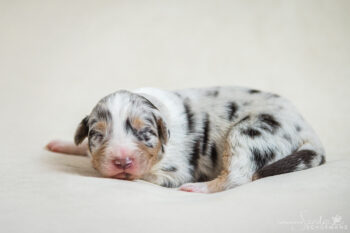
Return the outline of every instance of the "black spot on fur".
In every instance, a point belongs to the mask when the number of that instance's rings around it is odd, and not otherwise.
[[[157,124],[157,118],[153,112],[151,113],[153,120],[153,121],[155,124],[156,126]]]
[[[166,123],[162,120],[164,119],[160,118],[157,121],[157,127],[158,137],[162,144],[166,144],[167,143],[169,138],[168,136],[168,132],[169,132],[167,128]]]
[[[193,132],[194,130],[194,115],[188,103],[184,103],[185,112],[187,119],[188,126],[188,130],[189,132]]]
[[[248,92],[251,94],[256,94],[262,92],[260,90],[252,89],[251,88]]]
[[[197,139],[194,143],[192,147],[192,150],[190,154],[190,161],[189,161],[191,165],[193,168],[193,174],[194,174],[198,166],[198,162],[200,153],[200,139]]]
[[[174,94],[178,96],[179,98],[183,98],[182,97],[178,92],[174,92]]]
[[[124,127],[125,125],[125,130],[128,132],[132,132],[134,129],[132,126],[129,118],[127,118],[126,122],[125,120],[125,124]]]
[[[246,116],[239,121],[238,124],[248,120],[250,119],[250,118],[249,114],[248,116]]]
[[[251,151],[253,156],[253,160],[255,164],[257,169],[259,169],[263,167],[269,162],[275,158],[275,154],[273,150],[269,148],[265,150],[262,151],[256,148],[252,148]]]
[[[321,157],[321,161],[319,165],[321,165],[325,163],[326,161],[325,160],[325,156],[323,154]]]
[[[175,186],[175,184],[170,181],[166,180],[168,181],[164,181],[161,185],[163,187],[170,188],[174,188]]]
[[[218,154],[216,146],[216,144],[214,143],[211,144],[211,148],[210,157],[214,168],[215,166],[216,168],[218,158]]]
[[[107,110],[101,109],[97,111],[97,118],[100,120],[106,121],[106,122],[111,120],[112,118],[111,113]]]
[[[145,118],[145,122],[149,123],[150,125],[155,126],[156,125],[155,116],[153,117],[155,118]]]
[[[230,102],[227,104],[228,112],[228,118],[229,120],[233,120],[234,117],[236,112],[237,112],[238,108],[238,105],[234,102]]]
[[[207,96],[216,97],[218,96],[219,92],[218,90],[211,90],[207,91],[206,95],[207,93]]]
[[[163,138],[164,136],[162,132],[163,132],[160,124],[157,124],[157,130],[159,138]]]
[[[169,167],[162,168],[161,170],[167,172],[176,172],[178,169],[177,168],[173,166],[169,166]]]
[[[150,101],[146,98],[140,95],[140,99],[141,97],[143,99],[143,103],[147,106],[152,109],[158,110],[156,106]]]
[[[290,142],[292,141],[291,136],[287,134],[284,134],[283,137],[284,139]]]
[[[314,158],[315,158],[316,154],[316,152],[311,150],[302,150],[294,152],[290,155],[267,166],[262,168],[262,169],[257,171],[254,175],[253,179],[257,179],[270,176],[276,175],[293,172],[297,170],[298,165],[303,164],[305,164],[307,168],[311,167],[311,163]]]
[[[294,153],[297,154],[302,160],[307,167],[310,168],[312,164],[311,164],[313,159],[315,158],[316,154],[316,152],[311,150],[301,150]]]
[[[300,132],[301,131],[301,127],[298,125],[296,125],[295,128],[297,132]]]
[[[272,115],[268,114],[260,114],[258,118],[263,124],[260,128],[270,132],[270,133],[274,133],[280,126],[280,124]]]
[[[135,128],[133,128],[133,125],[132,127],[129,117],[125,122],[125,126],[126,132],[131,132],[138,140],[142,141],[143,139],[139,134]]]
[[[209,114],[206,114],[206,115],[204,119],[203,126],[204,124],[203,135],[203,139],[202,150],[202,154],[205,155],[207,150],[208,140],[210,133],[210,125]]]
[[[204,182],[209,181],[209,177],[208,176],[204,174],[200,174],[200,175],[197,180],[196,182]]]
[[[255,129],[249,127],[249,128],[242,130],[241,129],[241,133],[250,137],[253,138],[260,136],[261,136],[261,132],[259,130]]]

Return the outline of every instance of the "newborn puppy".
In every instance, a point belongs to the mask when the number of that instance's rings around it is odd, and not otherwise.
[[[144,88],[131,92],[123,90],[109,95],[100,100],[89,115],[82,120],[77,129],[74,140],[76,144],[59,141],[54,141],[48,144],[48,149],[58,152],[76,154],[88,154],[92,159],[93,166],[105,177],[130,180],[141,179],[166,187],[180,187],[182,191],[209,193],[223,191],[261,178],[306,169],[325,163],[324,149],[316,134],[288,101],[277,95],[240,87],[216,87],[201,89],[187,89],[173,92],[150,88]]]

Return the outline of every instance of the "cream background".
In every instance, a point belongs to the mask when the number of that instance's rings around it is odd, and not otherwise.
[[[0,104],[1,108],[0,215],[0,224],[2,232],[183,232],[288,232],[301,230],[302,226],[283,224],[283,221],[300,221],[302,214],[307,222],[322,218],[329,219],[339,214],[350,229],[349,146],[350,86],[350,1],[243,1],[178,1],[11,1],[1,0],[0,5]],[[247,86],[276,92],[291,99],[319,134],[326,148],[328,163],[321,167],[297,173],[268,178],[225,192],[213,195],[196,195],[158,187],[144,182],[128,182],[99,178],[86,158],[49,153],[42,148],[52,138],[71,139],[77,124],[101,97],[118,89],[151,86],[168,89],[213,85],[234,85]]]

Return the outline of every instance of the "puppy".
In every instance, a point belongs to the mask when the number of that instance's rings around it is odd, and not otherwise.
[[[322,144],[313,130],[298,113],[291,103],[278,95],[240,87],[214,87],[216,88],[188,89],[173,92],[152,88],[143,88],[132,92],[124,90],[118,91],[105,97],[99,101],[90,114],[83,119],[77,128],[74,139],[75,144],[56,140],[48,144],[48,150],[64,153],[79,154],[88,154],[92,159],[92,165],[105,177],[129,180],[142,179],[166,187],[180,187],[180,190],[191,192],[212,193],[229,189],[264,177],[297,171],[317,166],[325,163],[325,154]]]

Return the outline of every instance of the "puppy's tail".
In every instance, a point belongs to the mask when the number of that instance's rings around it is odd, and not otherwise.
[[[295,152],[273,163],[266,166],[255,172],[252,179],[254,182],[254,180],[266,177],[302,170],[321,165],[325,163],[325,157],[322,150],[318,152],[309,144],[305,144]]]
[[[68,154],[75,155],[83,156],[87,156],[87,141],[84,142],[77,146],[72,142],[65,141],[59,140],[54,140],[52,141],[46,145],[46,149],[53,152]]]

